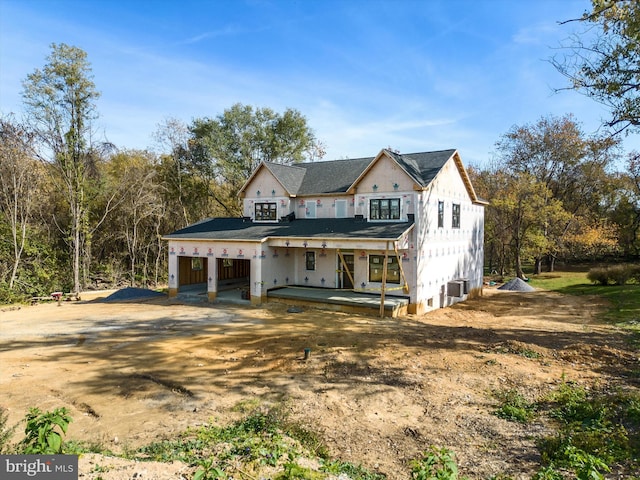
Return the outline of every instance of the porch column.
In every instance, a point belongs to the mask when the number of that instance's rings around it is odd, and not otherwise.
[[[179,277],[179,266],[178,256],[174,250],[170,248],[170,251],[168,261],[168,278],[169,282],[168,287],[168,297],[176,297],[178,293]]]
[[[213,302],[217,297],[218,276],[217,267],[218,263],[216,258],[213,256],[208,256],[207,259],[208,263],[207,268],[208,275],[207,282],[207,296],[209,302]]]
[[[262,260],[259,256],[258,258],[252,259],[251,263],[250,276],[251,304],[256,305],[260,305],[263,301],[262,264]]]

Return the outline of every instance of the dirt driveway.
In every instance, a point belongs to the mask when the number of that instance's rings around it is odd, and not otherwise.
[[[265,307],[179,305],[163,299],[142,303],[77,303],[47,304],[0,311],[0,405],[9,409],[10,425],[20,421],[31,405],[47,410],[66,405],[74,419],[66,439],[89,440],[115,451],[134,448],[175,434],[214,417],[221,421],[233,418],[232,407],[242,401],[287,402],[295,418],[321,434],[333,456],[385,473],[390,479],[409,477],[409,462],[430,445],[447,446],[456,452],[461,473],[477,479],[502,474],[528,479],[538,460],[533,438],[546,428],[537,424],[521,426],[491,415],[497,404],[492,392],[515,388],[533,400],[566,380],[588,383],[617,383],[628,369],[638,368],[638,358],[629,352],[613,328],[596,321],[601,305],[585,297],[569,297],[547,292],[517,293],[488,289],[482,298],[423,315],[395,319],[350,315],[311,309],[289,314],[286,306],[273,304]],[[81,458],[81,478],[178,478],[189,473],[184,465],[156,466],[110,459],[110,472],[92,473],[92,466],[102,461],[93,455]],[[303,360],[304,348],[312,349],[308,361]]]

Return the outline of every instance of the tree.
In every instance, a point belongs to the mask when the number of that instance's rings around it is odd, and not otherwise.
[[[512,127],[507,133],[503,135],[496,145],[503,168],[517,178],[529,175],[548,190],[544,212],[550,215],[547,219],[542,218],[541,231],[545,241],[537,243],[540,247],[535,256],[535,273],[540,273],[542,258],[546,257],[551,272],[557,253],[562,250],[564,235],[581,220],[590,218],[600,206],[603,193],[608,187],[609,178],[606,171],[616,157],[618,141],[610,137],[586,136],[571,115],[562,117],[543,117],[535,123]]]
[[[485,210],[484,247],[485,255],[485,264],[491,272],[505,275],[509,265],[513,265],[511,242],[510,213],[507,209],[499,208],[499,203],[494,204],[492,200],[501,198],[502,192],[508,192],[512,177],[495,161],[484,168],[469,168],[468,171],[473,185],[480,197],[490,201]]]
[[[160,185],[156,183],[157,171],[154,166],[154,159],[148,152],[140,151],[119,152],[111,158],[108,168],[110,177],[115,185],[124,186],[120,192],[121,201],[116,211],[115,220],[116,237],[124,242],[129,261],[130,286],[136,286],[136,277],[139,271],[139,264],[142,260],[147,265],[149,246],[155,247],[156,243],[158,226],[164,211],[160,196]],[[146,281],[147,273],[145,267],[142,274]]]
[[[27,241],[27,228],[32,219],[33,212],[37,197],[40,174],[35,156],[31,146],[33,141],[33,133],[10,119],[0,119],[0,211],[3,215],[10,229],[13,257],[8,284],[9,290],[13,289],[22,257]]]
[[[611,109],[611,119],[605,123],[617,133],[629,128],[636,129],[640,126],[640,4],[637,0],[592,0],[592,10],[583,14],[579,19],[570,20],[561,23],[580,22],[588,27],[583,33],[573,36],[568,44],[562,48],[569,53],[554,56],[551,61],[555,68],[569,80],[569,85],[566,89],[576,90]]]
[[[51,44],[51,53],[47,58],[47,63],[42,70],[37,69],[23,81],[23,97],[29,117],[44,148],[42,154],[55,169],[55,178],[64,194],[69,212],[68,226],[66,228],[67,242],[70,248],[73,277],[73,290],[78,297],[81,289],[81,275],[83,248],[85,244],[88,218],[88,200],[87,191],[89,180],[96,170],[95,166],[96,156],[91,147],[91,121],[96,118],[95,101],[99,96],[92,79],[91,69],[86,52],[76,47],[63,44]]]
[[[189,130],[186,124],[176,118],[167,118],[158,125],[154,137],[162,151],[160,164],[163,175],[164,182],[167,187],[167,192],[172,199],[171,203],[177,203],[176,208],[180,212],[182,220],[178,225],[185,226],[189,224],[191,219],[189,212],[189,193],[190,173],[185,162],[185,154],[188,150]]]
[[[618,176],[617,181],[615,208],[611,216],[612,219],[619,228],[619,233],[618,240],[624,254],[637,256],[640,252],[640,153],[636,152],[631,152],[628,156],[626,163],[626,171]]]
[[[212,194],[216,195],[217,202],[225,208],[228,214],[238,214],[240,209],[235,197],[242,186],[261,161],[289,164],[321,158],[324,154],[322,146],[316,139],[305,118],[297,110],[287,109],[282,115],[268,108],[254,108],[250,106],[236,104],[214,119],[204,118],[194,120],[190,128],[192,137],[190,143],[191,156],[190,161],[198,166],[201,173],[206,176]],[[224,189],[216,188],[224,185]]]
[[[490,269],[494,270],[494,257],[497,262],[495,270],[504,275],[508,262],[512,262],[517,277],[526,279],[523,268],[523,262],[537,258],[550,249],[550,238],[547,234],[551,226],[566,221],[566,213],[562,208],[561,202],[553,198],[550,189],[532,173],[509,171],[499,164],[495,164],[491,170],[474,172],[474,177],[480,180],[477,185],[479,194],[485,197],[489,202],[486,212],[485,243],[487,245],[486,254],[490,256]]]

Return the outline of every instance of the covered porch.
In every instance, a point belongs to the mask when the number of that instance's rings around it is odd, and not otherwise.
[[[395,317],[408,314],[409,297],[385,296],[383,303],[380,294],[359,292],[351,290],[296,286],[287,286],[282,288],[270,289],[267,293],[267,301],[283,303],[288,305],[303,306],[352,313],[357,313],[380,316]]]

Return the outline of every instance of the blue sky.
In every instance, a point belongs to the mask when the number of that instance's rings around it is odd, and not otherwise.
[[[85,49],[92,65],[95,83],[99,91],[97,131],[120,148],[153,148],[152,134],[167,117],[188,122],[197,117],[215,117],[237,102],[283,112],[287,107],[299,110],[327,149],[326,159],[370,157],[386,147],[412,152],[457,148],[466,164],[483,165],[493,156],[495,142],[514,125],[530,124],[547,115],[574,114],[586,133],[594,133],[608,112],[588,98],[574,92],[553,93],[553,89],[565,86],[565,79],[547,62],[561,42],[568,38],[577,24],[558,26],[558,21],[578,17],[591,6],[589,0],[256,0],[180,1],[158,0],[0,0],[0,114],[22,112],[21,83],[31,71],[44,65],[52,43],[65,43]],[[636,148],[637,137],[626,138],[625,149]]]

